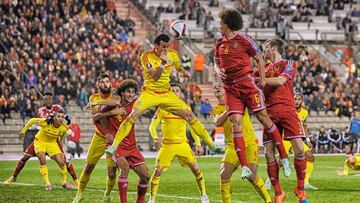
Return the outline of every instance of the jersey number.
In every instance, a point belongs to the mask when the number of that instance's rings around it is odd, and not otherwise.
[[[254,95],[255,101],[257,104],[260,103],[260,99],[258,94],[256,94]]]

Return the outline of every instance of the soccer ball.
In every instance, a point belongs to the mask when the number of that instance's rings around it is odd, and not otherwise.
[[[184,21],[182,20],[177,20],[173,22],[170,26],[170,33],[173,37],[177,37],[176,38],[185,36],[186,30],[186,25]]]

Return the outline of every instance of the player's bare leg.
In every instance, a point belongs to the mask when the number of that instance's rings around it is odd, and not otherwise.
[[[46,185],[46,189],[47,191],[52,190],[52,187],[48,177],[48,169],[46,165],[46,156],[44,152],[39,152],[36,154],[38,158],[40,163],[39,170],[41,174],[42,175]]]
[[[221,198],[223,203],[231,203],[232,188],[231,187],[231,178],[233,173],[236,169],[237,168],[233,165],[229,163],[225,162],[223,162],[220,167],[220,177],[221,181],[220,186]]]
[[[308,203],[307,199],[306,194],[304,190],[304,182],[306,171],[306,163],[304,150],[303,146],[303,142],[302,138],[295,138],[290,140],[293,147],[295,156],[294,159],[294,165],[296,170],[297,180],[297,186],[294,191],[295,195],[299,197],[299,203]]]
[[[18,162],[14,171],[13,175],[5,181],[4,180],[4,184],[7,186],[11,186],[14,182],[16,182],[17,175],[19,174],[25,165],[25,163],[33,156],[30,156],[26,154],[24,154],[24,155]]]
[[[279,203],[283,201],[286,197],[286,195],[283,191],[280,184],[279,179],[279,168],[277,160],[276,162],[275,149],[275,144],[271,141],[269,142],[264,143],[265,151],[265,155],[267,162],[267,172],[270,180],[275,192],[275,197],[274,201],[275,203]]]
[[[120,174],[118,178],[118,186],[120,202],[122,203],[126,203],[127,201],[128,182],[129,165],[127,161],[124,157],[120,157],[116,162],[118,167],[120,171]]]
[[[154,171],[150,179],[150,198],[149,203],[154,203],[155,201],[155,199],[159,185],[160,181],[160,177],[164,169],[164,168],[160,166],[156,166],[158,167],[155,167]]]
[[[188,165],[194,175],[198,186],[200,191],[201,197],[201,199],[202,203],[208,203],[209,201],[207,194],[206,195],[205,181],[204,177],[201,171],[198,166],[197,162],[196,162]]]
[[[145,198],[147,190],[150,177],[146,164],[145,163],[134,167],[133,170],[136,172],[140,179],[137,188],[137,192],[138,190],[137,196],[138,194],[136,202],[139,203],[145,203]]]
[[[314,161],[315,161],[315,158],[310,148],[309,150],[305,151],[306,167],[306,174],[304,182],[304,189],[307,190],[317,190],[318,188],[310,184],[309,180],[312,174]]]
[[[73,186],[68,183],[67,182],[67,170],[66,165],[64,161],[63,154],[60,153],[55,155],[51,158],[54,159],[56,161],[60,169],[60,173],[62,178],[62,187],[66,189],[75,189],[74,186]]]
[[[242,115],[237,113],[232,113],[229,117],[230,122],[232,123],[232,127],[233,139],[235,147],[236,153],[240,162],[241,167],[242,167],[241,171],[242,173],[241,178],[243,179],[248,178],[252,176],[252,172],[251,171],[248,167],[247,159],[246,158],[246,154],[245,143],[242,131],[242,121],[243,117]]]
[[[202,138],[207,146],[209,146],[210,150],[216,153],[218,152],[222,152],[222,150],[215,145],[203,124],[202,124],[192,111],[188,109],[182,109],[178,110],[172,110],[170,111],[171,113],[180,117],[184,119],[189,123],[189,127],[198,135]]]
[[[107,169],[108,175],[106,181],[106,189],[104,193],[104,196],[102,202],[105,203],[110,203],[110,195],[112,191],[116,181],[116,173],[117,167],[115,166],[108,166]]]
[[[254,113],[257,119],[263,126],[274,143],[279,153],[283,167],[284,176],[289,177],[291,173],[291,167],[289,161],[288,156],[285,150],[280,133],[276,126],[272,121],[268,115],[265,109]]]

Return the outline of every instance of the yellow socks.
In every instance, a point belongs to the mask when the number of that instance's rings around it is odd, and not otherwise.
[[[205,180],[201,171],[199,173],[195,175],[195,178],[201,194],[202,195],[206,194],[205,184]]]
[[[306,173],[304,181],[304,184],[307,184],[308,183],[313,171],[314,163],[315,162],[311,162],[307,161],[306,164]]]
[[[62,180],[62,182],[63,186],[66,182],[67,184],[67,170],[66,165],[63,166],[58,169],[60,169],[60,173]]]
[[[203,124],[197,119],[199,118],[195,118],[194,120],[189,123],[190,124],[189,126],[193,132],[203,139],[206,144],[206,145],[211,146],[215,145]]]
[[[135,122],[135,120],[133,118],[129,117],[121,124],[116,134],[114,141],[112,145],[113,146],[117,147],[121,142],[129,133],[130,132],[132,127]]]
[[[265,202],[272,202],[272,200],[266,188],[265,189],[264,181],[258,176],[257,176],[255,181],[256,182],[252,183],[255,189],[259,194]]]
[[[155,200],[155,196],[156,196],[159,185],[160,179],[161,178],[153,175],[152,176],[150,180],[150,196],[151,194],[150,198],[151,200]]]
[[[221,180],[220,187],[221,194],[221,198],[223,203],[231,203],[231,198],[232,190],[231,185],[231,181],[230,179],[228,180]]]
[[[48,169],[46,165],[40,165],[39,168],[40,173],[43,177],[46,184],[46,185],[50,185],[51,184],[48,177]]]
[[[78,186],[77,197],[82,197],[83,195],[84,190],[89,180],[90,177],[91,176],[83,172],[81,173],[79,185]]]
[[[116,178],[110,179],[112,178],[107,177],[106,182],[106,189],[104,193],[104,196],[110,196],[112,190],[115,184]]]

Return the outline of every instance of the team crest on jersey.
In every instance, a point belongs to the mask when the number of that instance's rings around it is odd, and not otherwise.
[[[229,52],[228,48],[230,47],[226,46],[224,50],[224,54],[228,54]]]
[[[151,63],[147,63],[147,67],[148,69],[152,68],[152,64]]]

